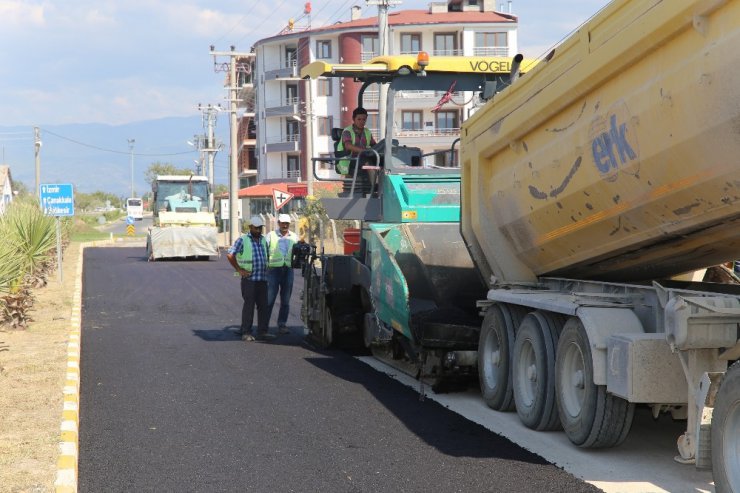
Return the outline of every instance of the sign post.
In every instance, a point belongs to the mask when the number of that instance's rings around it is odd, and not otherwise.
[[[74,197],[72,184],[41,184],[39,187],[39,195],[42,212],[46,215],[52,215],[56,217],[57,260],[59,271],[59,283],[63,282],[62,250],[61,245],[61,225],[60,216],[74,216]]]
[[[276,189],[273,189],[273,200],[276,213],[293,198],[294,194]]]
[[[126,220],[127,226],[127,235],[130,236],[134,236],[135,232],[135,228],[134,224],[135,220],[133,216],[127,216]]]

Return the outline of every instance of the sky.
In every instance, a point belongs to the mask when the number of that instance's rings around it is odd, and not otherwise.
[[[197,103],[225,103],[224,74],[215,72],[209,46],[214,45],[217,51],[227,51],[232,44],[239,51],[249,51],[254,41],[279,33],[291,17],[298,19],[302,15],[304,2],[300,0],[274,0],[269,2],[254,0],[0,0],[0,44],[4,47],[0,55],[0,126],[81,123],[119,124],[171,116],[197,115]],[[520,50],[528,59],[542,54],[602,7],[606,0],[560,0],[556,2],[537,0],[513,0],[512,12],[520,17]],[[315,27],[349,20],[350,7],[355,4],[363,7],[363,17],[375,15],[378,9],[361,0],[317,0],[312,3],[311,23]],[[428,9],[428,0],[405,0],[391,9]]]
[[[190,167],[197,153],[185,143],[203,129],[197,127],[173,142],[147,143],[144,135],[130,135],[128,124],[171,117],[199,117],[198,104],[228,105],[223,72],[214,70],[229,58],[219,58],[216,66],[208,48],[213,45],[216,51],[228,51],[233,44],[237,51],[248,52],[256,41],[278,34],[293,17],[300,28],[308,21],[303,15],[305,0],[0,0],[0,47],[0,143],[3,161],[13,165],[13,178],[33,184],[33,125],[42,127],[44,179],[64,176],[65,162],[94,148],[100,148],[99,169],[114,169],[122,176],[110,177],[126,189],[127,137],[136,138],[136,182],[142,183],[145,164],[153,160],[169,161],[180,167]],[[519,17],[519,52],[530,58],[541,56],[609,2],[605,0],[513,0],[511,12]],[[317,28],[349,20],[352,5],[362,7],[362,17],[377,16],[377,7],[360,0],[313,0],[310,26]],[[55,162],[48,160],[53,147],[71,143],[62,136],[49,136],[49,126],[90,123],[113,125],[107,140],[98,135],[76,136],[79,154],[73,145]],[[228,152],[219,152],[216,158],[216,183],[228,183]],[[403,0],[390,9],[428,9],[429,0]],[[223,140],[228,141],[228,112],[218,115],[217,129]],[[176,157],[151,158],[165,148]],[[83,189],[94,189],[96,183],[77,183]],[[497,0],[498,4],[508,9],[507,0]]]

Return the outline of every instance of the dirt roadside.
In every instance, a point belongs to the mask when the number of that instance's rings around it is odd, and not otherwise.
[[[67,361],[67,344],[69,339],[74,290],[81,243],[72,242],[66,249],[63,260],[63,283],[59,283],[59,272],[52,274],[46,287],[33,291],[36,299],[31,315],[34,320],[26,330],[0,330],[0,492],[29,492],[38,493],[55,491],[54,485],[59,454],[60,432]]]

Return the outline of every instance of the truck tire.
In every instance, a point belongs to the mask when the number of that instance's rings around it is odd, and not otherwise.
[[[331,308],[327,306],[325,310],[325,315],[323,327],[322,338],[322,346],[326,348],[331,347],[333,342],[334,328],[334,317]]]
[[[514,346],[512,379],[516,409],[521,421],[528,427],[540,431],[551,431],[561,428],[555,396],[554,371],[559,328],[563,325],[557,316],[543,311],[534,311],[525,316],[517,332]]]
[[[556,391],[559,414],[563,429],[572,443],[582,448],[605,448],[617,446],[625,440],[631,427],[634,413],[634,405],[621,398],[607,393],[606,386],[598,386],[593,383],[593,362],[588,337],[581,321],[577,318],[571,318],[566,323],[560,336],[557,348],[556,377]]]
[[[494,304],[487,309],[481,328],[478,351],[478,366],[479,380],[482,397],[488,406],[495,410],[502,411],[513,411],[515,407],[513,395],[512,374],[512,357],[516,331],[527,312],[518,306],[502,304]]]
[[[717,393],[713,415],[711,432],[712,466],[716,492],[723,493],[740,492],[740,470],[738,466],[740,462],[740,360],[729,368],[722,381]]]

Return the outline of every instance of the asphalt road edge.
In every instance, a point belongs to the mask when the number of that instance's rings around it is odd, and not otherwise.
[[[76,493],[78,489],[79,418],[80,400],[80,368],[81,346],[81,316],[83,257],[85,248],[112,245],[110,240],[81,243],[79,249],[72,303],[67,350],[66,376],[63,391],[63,407],[61,419],[59,448],[60,454],[57,463],[57,470],[55,484],[56,493]]]

